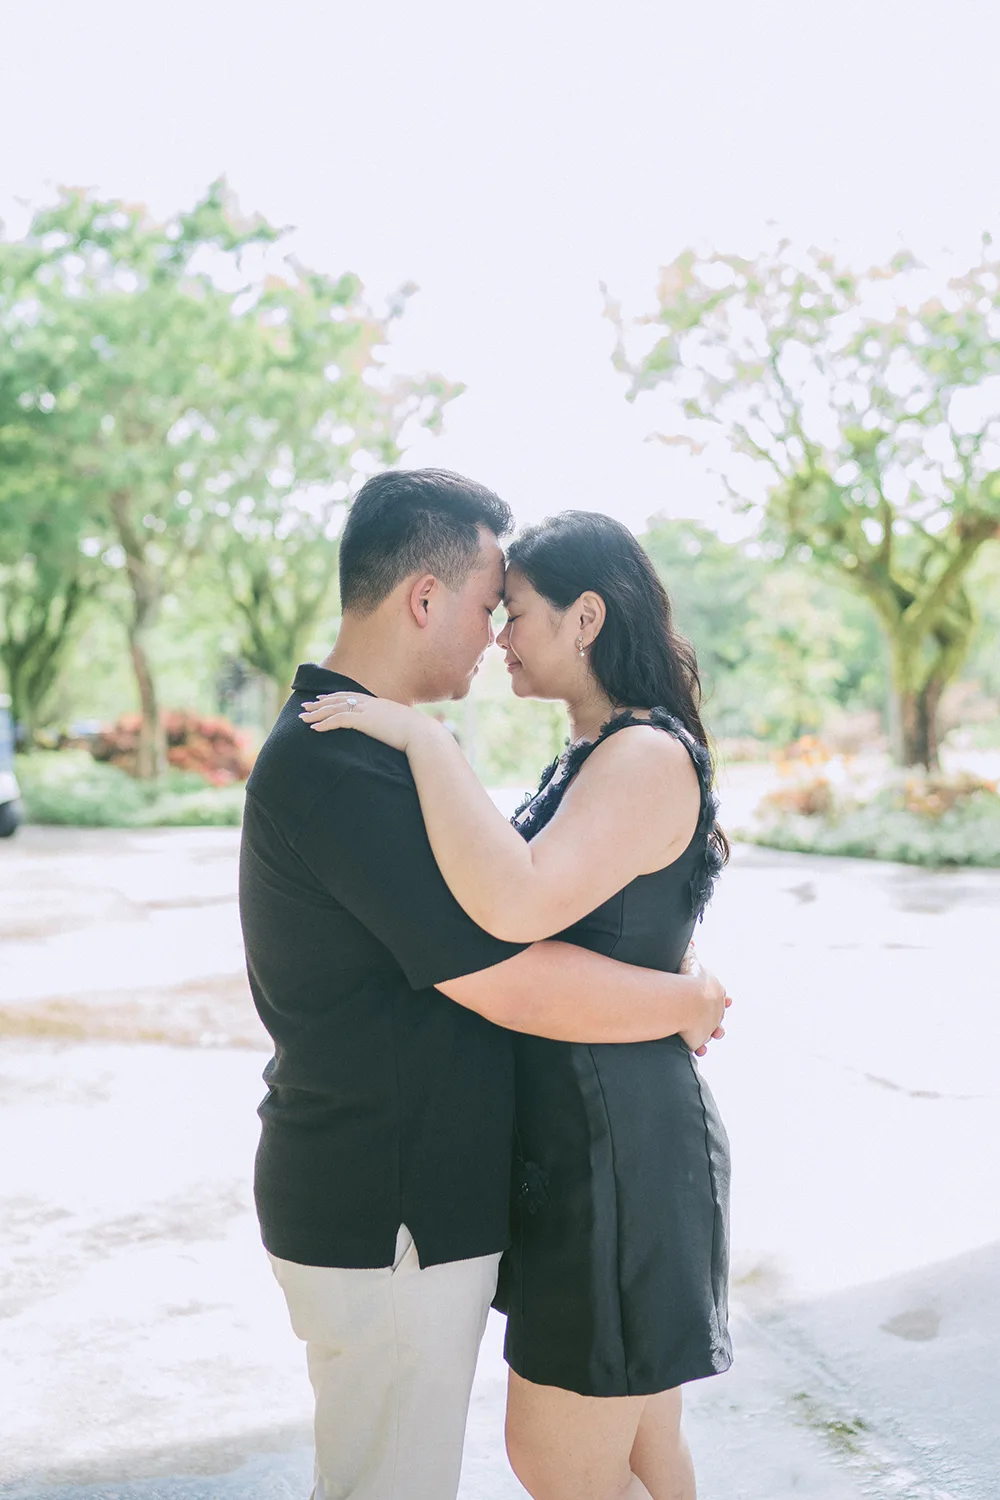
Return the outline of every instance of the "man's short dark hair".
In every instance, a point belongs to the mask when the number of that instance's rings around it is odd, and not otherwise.
[[[425,469],[385,471],[367,480],[352,503],[341,540],[339,562],[342,610],[366,615],[378,607],[406,577],[418,573],[431,573],[452,590],[462,587],[480,550],[479,527],[487,527],[498,539],[513,530],[513,516],[507,504],[485,486],[444,469]]]

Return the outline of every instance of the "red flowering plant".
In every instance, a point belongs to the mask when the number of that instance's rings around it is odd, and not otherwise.
[[[254,760],[248,736],[222,716],[201,716],[187,711],[171,710],[163,715],[168,764],[177,770],[201,776],[212,785],[222,786],[247,780]],[[91,752],[96,760],[112,764],[135,775],[141,719],[139,714],[125,714],[120,716],[113,726],[106,726],[91,742]]]

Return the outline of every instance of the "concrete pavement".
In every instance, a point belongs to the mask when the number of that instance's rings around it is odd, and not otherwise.
[[[87,831],[28,829],[0,850],[0,1128],[8,1145],[0,1178],[1,1495],[33,1500],[259,1500],[307,1495],[309,1392],[301,1356],[258,1245],[248,1189],[266,1044],[248,1006],[235,911],[235,830]],[[852,1500],[863,1495],[919,1500],[991,1500],[1000,1493],[995,1377],[1000,1335],[1000,1186],[993,1143],[1000,1133],[995,929],[1000,912],[1000,871],[945,874],[739,848],[698,939],[736,997],[729,1034],[703,1064],[733,1136],[735,1370],[688,1389],[688,1424],[705,1500]],[[501,1443],[503,1379],[498,1318],[484,1343],[470,1421],[462,1500],[510,1500],[523,1493],[506,1468]]]

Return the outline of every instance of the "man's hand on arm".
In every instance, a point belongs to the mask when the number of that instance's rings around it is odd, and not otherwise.
[[[573,945],[547,939],[490,968],[437,984],[437,988],[451,999],[508,1029],[558,1040],[597,1043],[615,1043],[651,1040],[679,1033],[690,1048],[701,1056],[709,1039],[723,1034],[721,1023],[728,1003],[723,985],[700,965],[690,949],[679,975],[625,964]]]

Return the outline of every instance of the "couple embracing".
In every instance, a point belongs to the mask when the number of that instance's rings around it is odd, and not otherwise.
[[[343,626],[325,663],[302,666],[248,783],[241,858],[241,911],[253,998],[273,1041],[254,1184],[263,1240],[306,1355],[315,1397],[315,1500],[455,1500],[476,1357],[491,1301],[507,1314],[507,1454],[533,1500],[692,1500],[695,1482],[680,1425],[682,1383],[724,1371],[732,1360],[726,1324],[728,1154],[725,1132],[695,1059],[722,1030],[725,989],[695,962],[689,939],[728,852],[716,813],[693,651],[673,630],[669,602],[645,554],[625,527],[605,516],[567,511],[500,548],[512,525],[510,509],[486,487],[441,470],[389,471],[368,481],[353,502],[339,551]],[[503,604],[507,618],[500,635],[515,695],[565,701],[574,738],[511,824],[498,812],[445,727],[412,705],[463,697],[493,636],[492,615]]]

